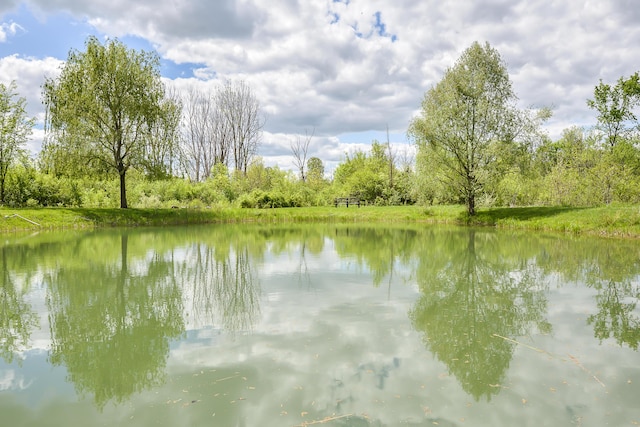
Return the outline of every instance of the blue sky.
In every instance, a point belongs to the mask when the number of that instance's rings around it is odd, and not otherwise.
[[[6,13],[1,19],[5,24],[17,23],[20,27],[15,30],[15,34],[7,38],[6,42],[0,44],[0,57],[17,54],[26,57],[44,58],[48,56],[64,60],[71,49],[83,50],[85,39],[91,35],[103,38],[107,36],[85,21],[74,18],[70,13],[62,11],[38,19],[31,11],[23,2],[15,12]],[[177,63],[166,58],[161,58],[162,75],[171,79],[193,77],[193,69],[201,67],[204,64],[187,63]],[[155,50],[154,46],[147,40],[141,37],[132,35],[126,35],[119,37],[129,48],[150,51]]]
[[[411,0],[330,0],[310,2],[299,0],[274,0],[266,4],[257,0],[138,0],[134,2],[127,0],[6,0],[0,3],[0,82],[16,81],[21,94],[27,98],[30,113],[42,119],[43,111],[38,92],[45,76],[55,76],[71,48],[82,49],[86,36],[117,37],[132,48],[158,51],[162,60],[162,74],[177,91],[195,87],[206,90],[227,79],[242,79],[252,87],[267,118],[260,153],[268,164],[291,169],[290,141],[314,129],[310,153],[324,160],[329,169],[343,159],[347,151],[366,150],[373,139],[385,142],[388,128],[391,142],[400,150],[407,150],[406,130],[412,117],[416,114],[425,91],[438,82],[445,71],[473,41],[488,42],[499,51],[506,62],[522,107],[552,106],[555,114],[545,128],[553,139],[569,126],[591,127],[596,117],[585,105],[599,79],[611,82],[640,70],[640,10],[630,0],[590,1],[500,0],[415,1]],[[43,137],[41,129],[35,132],[29,147],[36,152]]]
[[[14,54],[29,57],[43,58],[49,56],[61,59],[65,58],[71,48],[82,48],[85,38],[89,35],[96,35],[96,30],[85,22],[74,20],[68,13],[62,12],[55,13],[40,19],[36,18],[25,4],[21,4],[15,12],[6,13],[1,20],[6,24],[15,23],[19,26],[12,35],[8,35],[3,43],[0,43],[0,57]]]

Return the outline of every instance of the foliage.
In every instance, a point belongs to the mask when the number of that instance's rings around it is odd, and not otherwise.
[[[518,111],[515,107],[516,97],[512,89],[506,66],[498,52],[487,43],[483,46],[475,42],[463,53],[454,66],[446,71],[443,79],[426,93],[422,103],[421,115],[412,122],[410,132],[418,144],[420,150],[427,154],[421,158],[440,164],[437,171],[441,173],[437,178],[456,191],[465,201],[470,216],[475,214],[477,196],[502,172],[493,168],[500,149],[495,145],[516,143],[522,132],[529,130],[529,115]]]
[[[264,122],[256,97],[244,82],[226,82],[210,92],[198,91],[194,86],[187,95],[166,91],[159,77],[158,54],[129,49],[117,39],[101,44],[93,37],[87,38],[84,51],[72,50],[58,78],[45,80],[42,97],[46,105],[45,141],[34,165],[21,147],[35,122],[24,117],[24,98],[15,99],[15,83],[1,87],[0,170],[0,203],[13,207],[70,207],[103,208],[132,206],[138,208],[264,208],[332,206],[336,197],[358,196],[368,205],[390,206],[419,203],[424,206],[466,204],[467,214],[462,220],[471,222],[477,207],[526,206],[591,206],[640,203],[640,131],[636,115],[640,100],[640,78],[638,72],[611,85],[599,82],[588,105],[598,113],[598,125],[591,131],[576,127],[567,128],[556,141],[541,133],[541,124],[550,117],[550,109],[517,109],[505,62],[490,44],[473,43],[444,75],[441,81],[425,93],[420,114],[410,124],[409,135],[417,144],[416,161],[391,146],[373,140],[370,150],[347,153],[328,180],[322,158],[307,157],[313,131],[290,145],[296,172],[265,165],[257,150]],[[10,124],[21,123],[22,128],[12,133]]]
[[[370,152],[357,151],[351,155],[347,154],[345,161],[339,164],[334,173],[333,190],[335,197],[357,196],[362,200],[369,204],[385,205],[407,203],[413,203],[413,198],[411,192],[411,187],[406,181],[411,178],[412,173],[409,169],[402,172],[398,170],[385,146],[374,140],[372,143]],[[397,179],[392,181],[394,175]]]
[[[181,116],[181,105],[177,100],[170,98],[166,98],[160,101],[159,119],[154,121],[151,126],[148,133],[145,135],[147,139],[143,145],[143,152],[139,164],[141,168],[145,171],[146,176],[153,180],[165,179],[173,176],[178,169],[176,158],[179,151],[179,134],[178,130]]]
[[[437,157],[433,151],[429,149],[422,149],[418,151],[416,162],[416,171],[413,183],[412,193],[414,198],[419,204],[428,206],[436,204],[451,204],[458,203],[460,200],[456,193],[455,189],[451,187],[450,183],[443,179],[444,174],[443,165],[439,162]]]
[[[16,90],[17,84],[13,82],[8,86],[0,82],[0,204],[5,204],[5,185],[10,166],[24,155],[23,147],[32,132],[35,122],[35,118],[28,118],[26,112],[26,99],[22,97],[16,99],[17,95]]]
[[[141,161],[146,143],[153,134],[152,130],[174,125],[175,112],[169,101],[164,100],[165,92],[160,78],[158,54],[130,49],[117,39],[107,41],[103,46],[95,37],[89,37],[85,43],[86,51],[71,50],[58,79],[46,79],[43,89],[43,96],[47,112],[46,128],[56,149],[73,153],[90,164],[97,163],[118,173],[120,183],[120,207],[128,207],[126,193],[126,174],[132,166]],[[161,125],[162,120],[172,120]],[[162,131],[171,134],[171,129]]]
[[[317,157],[310,157],[307,162],[307,178],[311,185],[316,186],[322,184],[325,180],[324,173],[325,175],[325,168],[323,163],[321,159]]]
[[[587,105],[591,108],[597,111],[598,129],[604,134],[606,143],[611,147],[615,146],[620,139],[628,138],[637,125],[637,119],[634,113],[634,108],[640,105],[640,74],[637,72],[626,79],[621,76],[615,85],[607,84],[601,81],[594,89],[594,98],[587,100]]]
[[[267,192],[260,190],[253,190],[253,191],[240,197],[239,202],[240,207],[245,208],[274,208],[299,207],[302,205],[302,201],[294,195],[286,195],[280,191],[274,190]]]

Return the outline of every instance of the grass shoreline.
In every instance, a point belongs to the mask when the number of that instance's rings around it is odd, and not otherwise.
[[[464,206],[434,206],[430,207],[404,206],[381,207],[377,206],[359,207],[326,207],[262,209],[220,208],[204,209],[149,209],[83,208],[30,208],[18,209],[0,208],[0,233],[47,230],[89,229],[112,227],[162,226],[217,223],[297,223],[320,222],[357,223],[425,223],[482,226],[500,228],[564,233],[640,239],[640,206],[611,206],[586,208],[550,207],[483,208],[473,217],[467,216]]]

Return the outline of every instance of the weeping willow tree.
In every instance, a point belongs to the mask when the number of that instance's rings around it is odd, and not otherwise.
[[[71,50],[58,78],[47,78],[42,90],[46,111],[46,128],[48,141],[63,152],[78,154],[83,164],[94,165],[117,172],[120,182],[120,208],[127,208],[126,185],[126,175],[132,165],[141,160],[145,151],[145,146],[158,128],[158,123],[166,117],[165,89],[159,73],[160,62],[157,53],[130,49],[117,39],[109,40],[103,45],[94,37],[89,37],[85,43],[85,51]]]

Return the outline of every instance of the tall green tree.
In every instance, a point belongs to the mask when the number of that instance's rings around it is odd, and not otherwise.
[[[31,134],[36,119],[27,117],[26,108],[26,100],[22,97],[17,97],[16,86],[16,82],[12,82],[7,86],[0,83],[0,203],[5,203],[5,184],[9,169],[12,163],[16,161],[23,151],[23,147]]]
[[[428,152],[429,157],[435,157],[442,168],[442,179],[458,191],[465,201],[469,215],[474,215],[476,210],[476,199],[490,176],[488,167],[495,159],[495,151],[492,147],[495,143],[514,141],[520,131],[526,128],[519,122],[523,117],[515,108],[516,96],[513,91],[505,63],[498,52],[487,43],[474,42],[461,56],[454,65],[446,71],[442,80],[425,93],[420,114],[411,124],[409,133],[416,141],[420,150]]]
[[[97,38],[90,36],[85,43],[85,51],[71,50],[58,78],[47,78],[42,90],[46,111],[46,130],[51,133],[57,144],[72,152],[82,152],[88,162],[101,164],[117,172],[120,182],[120,208],[127,208],[126,185],[126,174],[135,163],[140,161],[147,138],[163,115],[162,103],[165,96],[165,89],[160,77],[159,58],[156,53],[130,49],[119,40],[113,39],[101,44]]]
[[[628,136],[631,131],[637,126],[637,118],[634,113],[634,108],[640,105],[640,74],[637,72],[626,79],[621,76],[615,85],[606,84],[601,79],[598,85],[594,89],[594,98],[587,100],[587,105],[591,108],[597,111],[598,129],[603,132],[608,146],[614,147],[619,140]]]

